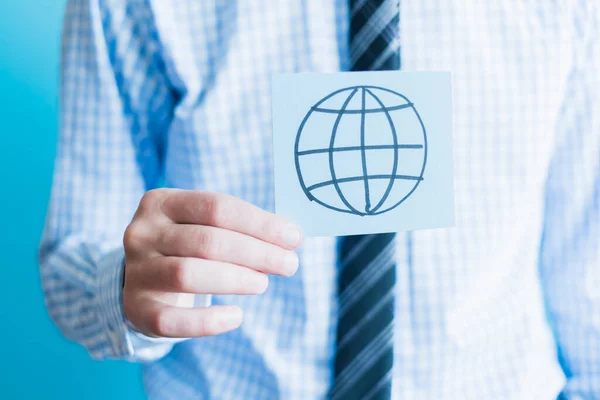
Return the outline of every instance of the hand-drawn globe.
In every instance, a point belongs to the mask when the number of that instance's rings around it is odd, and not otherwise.
[[[300,184],[307,198],[331,210],[363,216],[379,215],[397,207],[413,194],[423,180],[427,157],[427,140],[425,126],[413,103],[405,96],[390,89],[374,86],[353,86],[334,91],[320,100],[309,110],[299,126],[295,143],[295,165]]]

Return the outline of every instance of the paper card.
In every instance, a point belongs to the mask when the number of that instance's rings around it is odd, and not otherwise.
[[[303,73],[278,75],[273,78],[272,84],[275,196],[276,213],[288,218],[302,228],[306,236],[330,236],[403,231],[454,226],[451,96],[450,74],[445,72],[351,72],[328,74]]]

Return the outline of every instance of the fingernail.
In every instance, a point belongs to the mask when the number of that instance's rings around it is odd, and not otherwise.
[[[299,264],[299,260],[297,254],[293,252],[290,252],[285,256],[284,261],[284,268],[286,272],[288,275],[292,275],[297,271]]]
[[[224,312],[220,316],[219,320],[222,329],[230,330],[238,327],[242,323],[243,315],[241,309],[235,308]]]
[[[298,228],[292,224],[288,224],[283,231],[283,240],[286,246],[290,247],[294,247],[298,245],[301,239],[301,234]]]

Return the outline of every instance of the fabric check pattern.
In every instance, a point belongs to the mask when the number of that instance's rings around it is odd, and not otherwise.
[[[353,63],[348,44],[350,11],[346,0],[252,1],[68,0],[63,33],[60,134],[48,218],[40,251],[41,275],[48,312],[65,336],[83,345],[95,359],[115,358],[143,362],[143,383],[149,399],[267,399],[304,400],[325,398],[334,380],[337,308],[336,262],[341,256],[334,238],[306,237],[299,253],[301,265],[293,279],[271,277],[267,292],[260,296],[212,296],[214,304],[237,304],[245,310],[242,328],[219,337],[174,341],[143,337],[130,330],[124,320],[120,295],[123,255],[122,236],[144,192],[159,185],[227,193],[273,211],[270,99],[270,80],[274,73],[349,70]],[[392,398],[422,400],[459,399],[553,400],[560,391],[567,400],[600,398],[600,152],[599,23],[598,3],[590,0],[503,2],[425,0],[402,2],[400,21],[403,71],[450,70],[453,92],[453,147],[456,228],[397,234]],[[198,304],[210,300],[197,295]]]
[[[391,395],[391,386],[393,362],[393,339],[394,291],[396,279],[396,269],[394,243],[395,233],[385,234],[349,236],[341,239],[340,260],[340,270],[338,280],[338,300],[339,304],[335,362],[334,367],[334,382],[331,393],[333,399],[389,399]],[[397,70],[400,66],[399,39],[399,0],[352,0],[350,4],[350,51],[353,63],[352,70]],[[363,108],[361,142],[364,147],[365,89],[361,92]],[[370,211],[367,171],[363,169],[365,180],[366,212]],[[363,151],[363,168],[366,168]]]

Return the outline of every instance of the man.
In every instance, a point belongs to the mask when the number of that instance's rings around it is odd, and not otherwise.
[[[67,5],[63,46],[61,130],[51,203],[41,250],[41,272],[49,312],[66,336],[84,345],[95,359],[118,358],[143,362],[145,390],[151,399],[314,399],[318,398],[475,399],[511,399],[600,398],[600,53],[599,8],[595,1],[535,2],[417,1],[381,1],[365,0],[254,2],[72,0]],[[456,208],[456,228],[402,233],[388,237],[394,245],[393,341],[355,336],[364,345],[345,366],[341,360],[337,277],[349,258],[365,255],[364,242],[381,243],[381,236],[370,236],[344,254],[347,238],[302,238],[299,229],[273,214],[270,109],[270,77],[279,72],[352,70],[363,55],[370,66],[387,51],[400,57],[403,70],[447,70],[452,71]],[[355,327],[374,329],[371,309],[365,309]],[[370,364],[391,354],[394,363],[374,370]],[[190,309],[190,295],[195,295],[196,307]]]

